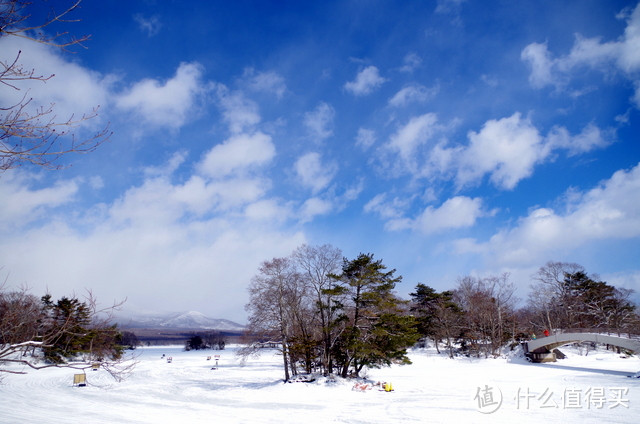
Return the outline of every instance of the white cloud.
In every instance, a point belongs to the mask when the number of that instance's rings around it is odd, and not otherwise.
[[[519,220],[516,227],[499,231],[485,243],[476,243],[468,240],[457,247],[466,246],[463,251],[483,252],[487,257],[501,264],[512,265],[519,265],[543,262],[556,253],[571,251],[592,242],[610,239],[626,239],[640,237],[640,199],[637,195],[640,191],[640,163],[631,170],[620,170],[613,174],[611,178],[603,182],[596,187],[580,195],[568,196],[573,199],[564,213],[548,208],[537,208]]]
[[[553,128],[545,138],[528,118],[522,118],[519,112],[507,118],[487,121],[479,132],[469,131],[469,146],[448,148],[440,144],[435,147],[430,157],[429,168],[445,173],[447,168],[455,169],[458,187],[476,184],[486,175],[490,174],[490,181],[497,187],[508,190],[514,189],[520,181],[531,176],[535,166],[549,159],[553,151],[560,149],[567,150],[569,156],[580,154],[608,146],[613,140],[613,134],[609,131],[603,131],[592,123],[585,126],[579,134],[571,135],[566,128],[558,126]]]
[[[612,274],[606,275],[602,275],[603,280],[608,282],[613,285],[619,288],[625,288],[634,290],[635,299],[637,305],[638,301],[638,288],[640,288],[640,271],[632,271],[628,272],[619,272]]]
[[[140,14],[135,14],[134,19],[139,26],[140,30],[146,33],[150,37],[157,35],[160,31],[162,25],[158,16],[156,15],[147,18]]]
[[[223,214],[228,213],[239,214],[249,205],[264,199],[265,194],[271,187],[271,181],[267,178],[256,175],[258,170],[273,158],[275,151],[268,136],[260,133],[253,135],[241,135],[235,136],[210,150],[196,167],[197,173],[180,182],[173,182],[173,174],[186,156],[180,152],[173,155],[163,167],[156,167],[145,172],[145,178],[142,184],[130,188],[119,198],[113,202],[107,213],[112,223],[142,227],[165,226],[188,217],[203,217],[214,213]]]
[[[591,151],[595,149],[607,147],[612,141],[612,134],[603,134],[603,130],[592,124],[588,124],[578,135],[571,136],[566,128],[562,127],[553,127],[547,137],[549,144],[551,148],[562,148],[568,150],[569,155],[575,155]]]
[[[422,60],[417,54],[413,53],[409,53],[404,57],[403,61],[403,65],[400,69],[401,72],[411,73],[422,64]]]
[[[197,97],[204,89],[201,82],[202,67],[196,63],[181,63],[177,70],[175,76],[163,82],[155,79],[145,79],[135,84],[128,90],[117,98],[116,103],[118,107],[126,111],[131,112],[153,125],[163,127],[178,128],[185,124],[194,108]]]
[[[280,223],[285,221],[292,216],[291,206],[287,205],[282,205],[275,199],[263,199],[248,205],[245,209],[245,216],[251,220],[265,222],[276,222]]]
[[[627,72],[634,72],[640,70],[640,4],[638,4],[627,19],[627,26],[621,42],[620,50],[620,54],[618,58],[618,63],[621,68]]]
[[[397,197],[390,201],[386,201],[386,194],[382,193],[377,195],[364,206],[364,211],[368,213],[376,213],[383,219],[401,219],[405,210],[408,206],[408,202]]]
[[[324,199],[317,197],[312,197],[304,202],[301,208],[299,213],[300,217],[300,221],[303,223],[312,221],[316,216],[326,215],[331,212],[334,208],[333,204],[330,200]]]
[[[571,50],[567,55],[556,58],[551,57],[547,44],[531,43],[524,48],[521,54],[522,60],[529,63],[531,70],[529,81],[534,88],[541,88],[551,84],[561,89],[566,84],[566,80],[571,78],[571,74],[585,66],[608,73],[617,70],[621,72],[634,83],[636,89],[633,99],[638,106],[638,72],[640,68],[640,4],[638,4],[627,18],[627,25],[623,35],[616,41],[602,42],[600,37],[586,38],[578,34]]]
[[[375,131],[369,129],[363,128],[359,128],[356,138],[356,145],[359,146],[364,150],[368,149],[374,144],[376,140]]]
[[[97,190],[103,189],[105,185],[103,177],[98,176],[93,176],[89,178],[89,184],[92,189]]]
[[[191,218],[170,221],[162,225],[144,225],[140,222],[118,223],[107,217],[95,225],[90,233],[82,234],[74,230],[71,222],[41,227],[24,233],[11,235],[4,234],[0,241],[5,269],[10,275],[10,284],[28,284],[34,294],[49,292],[55,297],[73,294],[82,295],[85,287],[90,287],[99,301],[109,304],[113,300],[127,299],[124,308],[133,311],[166,312],[195,309],[212,316],[244,322],[243,306],[246,302],[246,287],[262,261],[270,257],[287,255],[306,240],[302,233],[282,231],[276,226],[241,220],[232,221],[223,217],[200,220]]]
[[[261,132],[257,132],[253,134],[238,134],[231,137],[222,143],[215,146],[205,154],[202,160],[197,167],[199,172],[203,175],[216,178],[222,177],[237,173],[242,174],[249,170],[268,164],[275,156],[276,152],[271,137]]]
[[[387,80],[380,76],[378,68],[374,66],[368,66],[357,74],[356,79],[345,84],[344,88],[348,91],[357,96],[369,94],[383,84]]]
[[[447,13],[458,12],[460,7],[466,0],[437,0],[437,6],[435,10],[436,13]]]
[[[505,189],[513,189],[521,179],[528,177],[532,174],[534,165],[542,161],[549,153],[549,149],[538,131],[531,123],[529,119],[523,119],[519,113],[515,113],[511,117],[487,121],[479,132],[469,131],[470,144],[463,152],[458,167],[456,180],[459,186],[463,186],[476,181],[487,173],[491,175],[490,179],[495,185]]]
[[[439,92],[439,87],[428,88],[419,84],[412,84],[403,88],[394,95],[389,101],[389,105],[395,107],[403,107],[411,103],[422,103],[433,98]]]
[[[448,176],[452,170],[456,170],[459,165],[459,162],[464,155],[465,150],[464,146],[448,147],[445,139],[436,144],[430,152],[426,163],[421,171],[421,176],[430,177],[441,175]]]
[[[0,97],[3,101],[3,106],[20,103],[25,95],[32,99],[25,110],[33,115],[42,108],[46,110],[54,104],[54,112],[48,118],[55,118],[55,122],[65,122],[73,116],[76,120],[86,114],[91,115],[96,107],[102,107],[100,113],[104,113],[105,108],[110,102],[110,86],[114,79],[111,75],[104,76],[81,66],[76,63],[66,61],[55,48],[39,43],[17,37],[8,37],[0,37],[0,59],[5,63],[11,63],[18,57],[18,64],[25,70],[34,70],[35,75],[47,78],[46,82],[34,80],[10,81],[18,90],[4,84],[0,84]],[[103,120],[100,115],[95,119],[91,119],[82,123],[83,126],[92,128],[101,124]]]
[[[529,177],[533,174],[535,166],[552,158],[551,153],[558,150],[565,150],[569,156],[576,155],[606,147],[614,141],[615,133],[610,130],[603,130],[593,124],[589,124],[582,129],[580,133],[573,135],[564,127],[554,126],[546,136],[542,135],[529,119],[517,112],[509,117],[485,121],[480,131],[468,131],[468,145],[455,145],[444,137],[447,131],[457,125],[457,120],[447,124],[439,123],[436,114],[429,113],[411,118],[408,123],[402,126],[392,135],[384,147],[386,152],[397,154],[397,158],[381,157],[385,163],[393,163],[397,172],[410,174],[415,178],[442,178],[449,179],[453,174],[458,189],[479,184],[485,176],[489,175],[490,182],[498,188],[509,190],[514,189],[521,180]]]
[[[230,173],[223,172],[221,178],[212,180],[196,174],[184,180],[173,175],[183,164],[186,154],[179,152],[170,157],[164,165],[145,169],[144,180],[113,201],[84,211],[75,208],[74,201],[82,181],[68,180],[43,188],[36,188],[43,183],[31,175],[9,171],[0,180],[0,248],[4,252],[2,265],[11,276],[10,284],[28,284],[36,294],[49,290],[55,296],[79,293],[88,285],[99,299],[108,303],[112,299],[129,298],[126,307],[143,308],[198,309],[210,315],[243,320],[243,306],[246,301],[246,286],[262,260],[273,256],[286,255],[306,240],[302,233],[281,228],[293,216],[291,205],[266,197],[270,184],[268,179],[241,174],[265,164],[272,155],[269,137],[259,134],[255,136],[232,137],[219,154],[233,161],[242,150],[238,145],[249,144],[256,150],[265,147],[267,154],[235,161]],[[321,201],[308,201],[304,213],[310,218],[322,212]],[[197,293],[199,296],[175,297],[176,289]],[[229,291],[222,299],[213,294]],[[45,216],[48,222],[43,224],[37,220]],[[169,299],[162,307],[160,299]]]
[[[402,218],[388,220],[386,228],[393,230],[410,229],[416,230],[426,235],[442,232],[449,230],[472,227],[478,218],[484,215],[482,208],[482,200],[479,198],[471,198],[463,196],[458,196],[449,199],[443,203],[440,207],[435,208],[431,206],[426,207],[422,213],[414,219]]]
[[[286,91],[286,85],[283,77],[277,73],[272,71],[266,72],[257,72],[252,68],[245,69],[243,77],[247,80],[249,89],[254,91],[271,93],[275,94],[277,98],[282,98],[282,97]]]
[[[327,187],[331,182],[337,171],[337,166],[333,163],[323,163],[320,153],[314,152],[310,152],[300,157],[295,163],[294,167],[297,175],[304,186],[308,187],[315,193]]]
[[[305,113],[304,120],[304,124],[307,128],[311,137],[317,141],[321,141],[333,135],[333,120],[335,115],[335,111],[331,105],[321,102],[313,111]]]
[[[31,187],[37,183],[37,177],[18,171],[5,171],[2,175],[0,186],[0,227],[7,226],[14,228],[21,228],[42,216],[55,207],[66,204],[74,200],[79,188],[77,182],[70,180],[57,182],[52,187],[38,188]]]
[[[552,69],[553,64],[548,49],[547,44],[531,43],[524,48],[521,54],[521,59],[528,62],[531,68],[531,72],[529,77],[529,81],[532,86],[536,88],[540,88],[553,83],[555,78],[552,75]]]
[[[223,112],[223,118],[229,126],[230,132],[236,134],[251,129],[262,120],[259,113],[257,104],[251,100],[246,98],[242,92],[238,91],[230,91],[226,86],[219,84],[217,88],[217,92],[219,104]]]
[[[391,136],[389,141],[386,146],[390,150],[398,153],[403,161],[413,163],[415,160],[414,155],[418,147],[427,143],[440,128],[437,122],[437,116],[433,113],[427,113],[423,115],[411,118],[407,124],[399,128],[397,132]]]

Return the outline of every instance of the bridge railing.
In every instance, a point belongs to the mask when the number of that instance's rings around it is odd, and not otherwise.
[[[596,327],[597,328],[581,328],[559,329],[554,329],[550,335],[562,333],[591,333],[607,335],[612,336],[623,337],[636,340],[640,340],[640,333],[627,330],[623,330],[619,329]]]

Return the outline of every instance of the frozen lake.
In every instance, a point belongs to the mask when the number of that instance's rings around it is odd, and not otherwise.
[[[5,375],[0,390],[0,423],[206,423],[220,421],[228,423],[338,422],[345,423],[450,422],[453,418],[462,422],[575,423],[638,423],[640,415],[640,379],[626,377],[640,370],[640,361],[637,357],[627,358],[602,350],[581,356],[577,350],[564,349],[569,358],[553,364],[530,364],[520,358],[478,359],[461,358],[449,359],[430,350],[415,350],[410,355],[414,365],[368,370],[368,377],[372,382],[383,381],[392,383],[395,390],[389,393],[375,389],[361,391],[353,390],[354,381],[327,382],[323,377],[311,383],[282,384],[281,359],[274,350],[265,350],[261,356],[242,363],[233,346],[223,351],[183,351],[181,347],[149,347],[136,350],[138,365],[125,381],[117,383],[103,370],[87,372],[88,387],[72,387],[74,370],[60,369],[29,371],[29,375]],[[220,355],[218,370],[211,370],[215,363],[206,356]]]

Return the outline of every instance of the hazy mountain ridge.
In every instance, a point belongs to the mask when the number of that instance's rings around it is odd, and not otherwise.
[[[175,329],[200,329],[226,331],[240,332],[244,330],[244,326],[235,322],[225,319],[211,318],[197,311],[182,312],[164,315],[144,315],[124,317],[120,317],[115,320],[124,328],[152,328]]]

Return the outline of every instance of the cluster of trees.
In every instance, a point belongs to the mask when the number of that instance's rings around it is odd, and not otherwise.
[[[243,353],[247,355],[254,353],[266,341],[276,342],[282,352],[285,381],[301,371],[307,372],[320,371],[326,374],[337,373],[344,377],[358,376],[364,367],[377,367],[394,363],[408,363],[407,350],[420,339],[433,341],[439,352],[443,345],[452,358],[456,352],[478,356],[498,355],[503,348],[549,330],[580,328],[622,333],[639,333],[640,319],[630,298],[632,290],[616,288],[590,275],[580,265],[550,261],[534,275],[528,302],[523,306],[515,295],[515,286],[508,273],[482,278],[467,276],[458,279],[455,289],[440,292],[419,282],[407,301],[397,297],[393,290],[401,278],[370,254],[361,254],[353,260],[343,259],[339,249],[327,245],[315,247],[303,245],[289,256],[263,262],[249,288],[250,300],[246,307],[249,314],[248,332],[254,342]]]
[[[409,363],[405,350],[419,339],[414,317],[408,313],[408,304],[396,296],[393,290],[402,277],[395,276],[395,269],[388,270],[381,260],[375,260],[372,254],[361,254],[353,260],[343,259],[340,250],[328,245],[314,247],[302,245],[290,257],[272,259],[263,263],[250,285],[250,300],[246,308],[249,313],[248,331],[257,341],[244,350],[247,355],[255,352],[266,341],[277,341],[281,348],[286,381],[303,369],[306,373],[318,370],[325,374],[338,373],[344,377],[351,375],[358,376],[364,367],[374,367],[396,363]]]
[[[411,294],[412,302],[411,311],[415,314],[418,321],[421,335],[434,341],[439,352],[439,342],[444,341],[451,357],[454,356],[454,346],[468,354],[482,355],[495,355],[510,340],[514,340],[519,328],[515,321],[515,306],[517,302],[514,284],[509,281],[509,274],[480,278],[468,276],[459,279],[455,290],[438,293],[432,288],[421,283],[417,285],[415,292]]]
[[[36,370],[52,366],[85,369],[96,363],[100,364],[117,378],[122,374],[121,361],[125,347],[122,335],[114,324],[110,324],[110,313],[117,305],[101,310],[97,309],[95,300],[90,294],[85,302],[75,297],[63,297],[55,302],[49,294],[39,298],[24,290],[20,291],[0,291],[0,372],[24,373],[23,368],[10,367],[6,364],[21,364]],[[70,360],[80,360],[80,362],[70,362]]]
[[[528,301],[524,306],[518,307],[520,301],[515,296],[515,288],[508,274],[486,278],[464,277],[459,279],[455,290],[438,293],[434,289],[420,283],[412,295],[411,311],[416,314],[421,334],[435,342],[436,346],[443,340],[449,349],[449,354],[453,356],[455,348],[467,354],[482,355],[497,355],[505,345],[516,343],[547,331],[566,329],[615,332],[613,333],[640,333],[640,318],[631,299],[632,290],[615,287],[601,280],[595,275],[589,276],[583,267],[575,263],[549,262],[534,274]]]
[[[185,342],[185,351],[196,350],[212,349],[215,350],[224,350],[226,343],[224,336],[219,332],[208,332],[202,335],[195,334],[190,337]]]
[[[549,262],[535,274],[529,301],[529,306],[524,312],[533,329],[539,331],[543,328],[559,328],[606,329],[620,334],[637,332],[639,328],[639,320],[634,303],[630,300],[634,290],[618,288],[600,280],[598,275],[589,276],[584,268],[580,265],[573,263]]]

